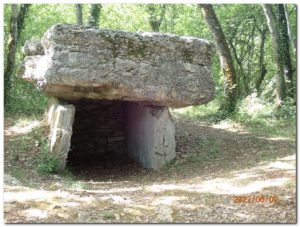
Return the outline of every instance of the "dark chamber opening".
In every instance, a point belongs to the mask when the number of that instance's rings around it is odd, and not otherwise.
[[[75,105],[75,119],[74,119],[70,150],[68,154],[67,167],[77,172],[100,171],[109,173],[113,173],[113,171],[122,171],[128,167],[128,165],[135,165],[132,159],[128,157],[126,138],[126,110],[127,102],[123,101],[101,100],[95,100],[83,99],[85,100],[69,101],[69,103]]]

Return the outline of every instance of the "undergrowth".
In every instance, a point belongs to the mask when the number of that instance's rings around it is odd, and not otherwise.
[[[253,131],[264,134],[269,134],[275,136],[281,136],[294,137],[296,132],[296,107],[293,99],[287,99],[281,108],[277,108],[273,103],[267,102],[253,94],[237,103],[236,112],[230,113],[220,110],[220,100],[216,99],[207,104],[198,106],[194,106],[178,109],[173,109],[172,112],[183,117],[201,121],[210,124],[220,123],[226,121],[233,123],[238,123],[247,127],[249,131]],[[290,130],[282,130],[282,128],[287,128]]]

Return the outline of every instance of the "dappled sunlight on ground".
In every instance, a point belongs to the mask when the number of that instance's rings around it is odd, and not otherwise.
[[[225,199],[235,195],[264,194],[264,190],[276,187],[284,187],[287,181],[295,179],[295,164],[286,163],[295,160],[295,155],[282,158],[273,162],[258,165],[254,167],[230,172],[227,177],[216,177],[212,179],[206,180],[201,177],[188,178],[174,183],[172,180],[158,183],[150,183],[135,187],[121,186],[114,182],[107,184],[99,183],[91,181],[79,182],[94,189],[66,188],[62,188],[54,191],[43,189],[34,189],[26,187],[13,186],[5,184],[4,189],[4,202],[7,210],[21,204],[29,206],[28,209],[23,209],[18,213],[27,221],[48,219],[54,216],[59,219],[70,218],[70,215],[76,217],[74,221],[78,220],[79,214],[84,207],[100,209],[103,204],[114,206],[117,212],[128,213],[134,216],[144,216],[146,211],[153,213],[157,206],[165,206],[169,207],[173,210],[185,210],[201,212],[211,212],[211,208],[206,204],[213,198],[218,196]],[[241,218],[245,218],[252,215],[241,212],[235,215]],[[229,208],[236,210],[236,204],[231,204]],[[268,173],[266,180],[266,172],[272,172],[273,176]],[[123,206],[128,208],[125,212]]]
[[[267,137],[261,136],[257,138],[264,139],[272,141],[294,141],[290,139],[291,138],[283,137],[278,136],[280,137]]]
[[[41,122],[37,120],[26,120],[28,121],[23,121],[15,123],[13,126],[9,127],[8,128],[4,130],[4,135],[7,136],[14,136],[22,134],[26,134],[32,131],[33,129],[38,127],[39,125],[40,127]]]
[[[17,133],[29,131],[40,126],[33,120],[21,123],[12,122],[5,127],[7,133],[5,158],[4,203],[4,215],[6,223],[161,223],[169,222],[182,223],[294,223],[296,219],[296,166],[295,143],[292,137],[257,134],[242,125],[228,121],[222,121],[217,124],[209,124],[195,120],[180,120],[176,119],[176,146],[177,159],[167,167],[157,171],[151,171],[143,169],[129,161],[112,160],[101,157],[94,158],[95,164],[78,160],[82,165],[71,165],[66,174],[40,176],[34,172],[34,166],[26,165],[24,159],[30,164],[30,157],[34,157],[35,140],[31,141],[33,137]],[[234,203],[234,196],[278,196],[278,203]],[[18,145],[22,146],[27,145],[28,151],[11,156],[11,151],[18,152]],[[27,137],[25,142],[21,140],[14,144],[14,134],[19,138]]]
[[[236,124],[238,123],[232,124],[231,122],[227,121],[222,121],[216,124],[212,124],[212,126],[210,127],[217,129],[222,129],[227,130],[233,132],[239,132],[239,131],[243,132],[245,129],[245,127],[240,126],[242,125]]]
[[[219,178],[219,177],[209,180],[203,180],[195,178],[184,180],[189,182],[182,184],[154,184],[145,188],[146,190],[154,192],[160,192],[168,190],[184,190],[190,192],[212,193],[215,194],[246,194],[251,193],[258,192],[266,188],[275,186],[279,187],[284,185],[287,180],[291,177],[295,177],[295,166],[281,161],[276,161],[268,164],[255,167],[248,169],[242,169],[238,171],[229,172],[228,175],[231,177]],[[276,177],[268,179],[265,179],[265,172],[269,172],[267,171],[272,171]]]

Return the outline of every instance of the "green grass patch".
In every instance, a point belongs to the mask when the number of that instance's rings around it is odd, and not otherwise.
[[[295,181],[289,180],[287,181],[286,181],[284,185],[286,186],[284,187],[291,188],[296,188],[296,184]]]
[[[25,175],[26,175],[23,169],[19,167],[16,167],[12,169],[11,175],[17,179],[20,180],[24,179]]]
[[[37,159],[37,171],[38,173],[43,175],[57,173],[59,172],[60,162],[58,158],[47,151],[40,154]]]
[[[100,211],[102,212],[100,213],[103,218],[106,219],[114,219],[115,217],[114,213],[112,211],[108,210],[102,210],[104,211]]]
[[[186,161],[188,162],[197,163],[201,163],[211,161],[215,159],[220,156],[220,150],[217,141],[213,139],[209,138],[208,139],[199,141],[198,144],[200,152],[188,154]]]

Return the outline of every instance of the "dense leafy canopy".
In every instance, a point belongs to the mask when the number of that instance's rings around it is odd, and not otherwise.
[[[274,58],[272,50],[272,45],[266,19],[261,6],[262,5],[230,4],[224,5],[214,5],[214,9],[225,35],[232,55],[234,59],[234,63],[237,73],[238,98],[241,100],[253,93],[257,92],[258,83],[262,70],[265,72],[260,82],[259,86],[261,91],[259,93],[265,102],[274,102],[275,92],[274,84],[275,66]],[[163,33],[172,33],[180,35],[204,38],[212,41],[212,36],[197,6],[193,4],[170,4],[164,5],[130,4],[101,4],[99,24],[99,28],[117,29],[136,32],[139,31],[152,31],[151,21],[162,19],[158,30]],[[21,62],[23,57],[21,49],[26,40],[35,39],[40,39],[49,27],[57,23],[76,23],[76,12],[74,4],[32,4],[29,9],[28,15],[25,19],[24,27],[19,37],[16,58],[16,65],[11,80],[12,84],[8,104],[5,108],[5,111],[22,113],[41,112],[44,110],[47,99],[44,95],[30,84],[21,80],[17,75],[18,67]],[[217,99],[222,100],[224,83],[219,61],[215,54],[212,68],[213,73],[213,77],[216,83]],[[11,5],[7,4],[4,7],[5,57],[8,51],[9,31],[9,27],[11,11]],[[296,34],[296,5],[287,5],[287,9],[289,16],[291,34]],[[92,11],[92,6],[87,4],[82,4],[83,24],[87,25]],[[292,66],[295,70],[296,61],[296,57],[292,47],[290,47]],[[262,34],[264,30],[265,38],[263,48],[262,45]],[[293,75],[294,81],[297,76]],[[260,63],[263,57],[263,64]],[[276,13],[275,5],[274,9]]]

